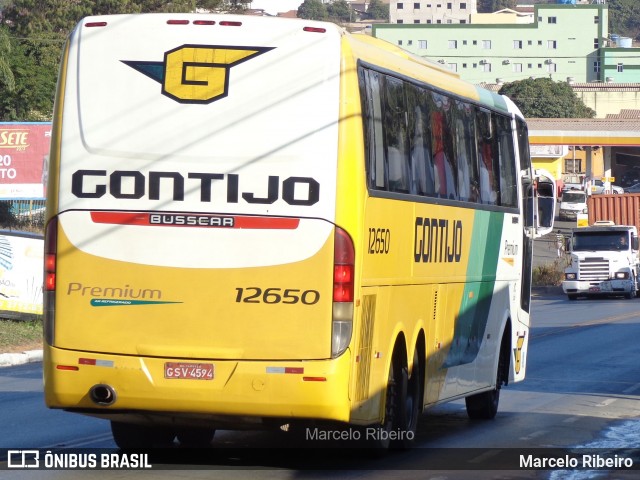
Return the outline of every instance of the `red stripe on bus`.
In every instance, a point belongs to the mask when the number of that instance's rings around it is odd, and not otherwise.
[[[233,227],[228,227],[222,226],[219,228],[265,229],[297,229],[300,222],[300,218],[270,217],[236,216],[230,215],[188,214],[158,213],[153,215],[166,216],[182,216],[186,217],[191,216],[196,217],[233,219]],[[197,225],[166,223],[151,223],[150,217],[151,213],[131,212],[116,212],[94,211],[90,213],[93,223],[124,225],[151,226],[180,227],[212,227],[212,225]]]
[[[94,223],[129,225],[149,225],[149,214],[147,213],[114,212],[104,212],[91,212],[91,218]]]
[[[260,217],[235,217],[235,228],[264,229],[296,229],[299,225],[300,219],[296,218],[282,218]]]

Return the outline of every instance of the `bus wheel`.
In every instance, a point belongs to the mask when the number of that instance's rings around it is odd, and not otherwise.
[[[111,429],[114,440],[117,446],[122,449],[132,449],[162,447],[167,447],[172,443],[175,436],[175,432],[169,428],[158,426],[149,426],[111,421]]]
[[[408,369],[402,360],[395,354],[390,366],[385,399],[385,410],[383,423],[374,428],[366,428],[367,444],[373,448],[382,450],[395,449],[405,449],[410,447],[413,442],[417,426],[421,397],[422,386],[421,379],[421,366],[417,350],[414,358],[413,375],[409,378]]]
[[[568,299],[571,300],[577,300],[578,296],[574,294],[568,294]]]
[[[496,376],[496,386],[492,390],[469,396],[465,398],[466,410],[470,419],[492,419],[496,416],[498,409],[501,385],[507,368],[508,352],[504,347],[504,343],[507,339],[503,337],[503,345],[501,345]]]
[[[417,426],[422,404],[422,365],[420,361],[418,349],[416,348],[414,352],[412,372],[409,378],[407,368],[402,368],[402,377],[401,381],[403,386],[404,407],[401,411],[398,420],[397,430],[394,432],[395,436],[391,443],[391,447],[397,449],[406,449],[411,447],[414,442]]]
[[[215,429],[207,428],[182,427],[177,430],[177,438],[181,447],[202,448],[209,447],[213,439],[215,433]]]

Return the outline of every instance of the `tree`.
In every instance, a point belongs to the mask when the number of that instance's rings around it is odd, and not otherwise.
[[[507,83],[500,89],[498,93],[508,96],[520,109],[525,117],[530,118],[593,118],[596,112],[584,104],[576,95],[568,83],[564,82],[556,82],[549,78],[536,78],[523,80]]]
[[[297,13],[298,18],[308,19],[313,20],[325,20],[328,18],[328,14],[327,7],[319,0],[305,0],[299,7]]]
[[[189,12],[197,8],[210,10],[241,11],[249,0],[176,0],[172,1],[156,0],[14,0],[6,1],[0,0],[1,11],[0,22],[0,121],[51,121],[60,56],[67,36],[78,22],[84,17],[90,15],[151,12]]]
[[[12,92],[15,88],[15,79],[10,64],[11,43],[10,38],[6,30],[6,29],[0,27],[0,82],[7,91]]]
[[[12,211],[11,202],[7,201],[0,201],[0,227],[6,228],[7,227],[12,227],[18,221]]]
[[[640,3],[636,0],[609,0],[608,5],[609,15],[609,32],[619,34],[633,38],[636,38],[640,32]]]
[[[389,21],[389,4],[384,4],[379,0],[371,0],[367,13],[368,18],[376,20],[384,20]]]
[[[352,13],[350,5],[344,0],[333,0],[327,7],[328,16],[331,20],[339,22],[350,22]]]
[[[478,0],[477,5],[477,9],[478,13],[492,13],[506,8],[513,9],[517,6],[517,0]]]

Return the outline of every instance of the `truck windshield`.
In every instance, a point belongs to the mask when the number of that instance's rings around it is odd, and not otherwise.
[[[584,193],[580,192],[571,192],[569,191],[564,193],[562,197],[562,202],[571,203],[585,203],[585,199],[586,197]]]
[[[578,233],[573,235],[573,251],[595,251],[599,250],[618,251],[625,251],[629,249],[628,232],[591,232],[587,234],[582,234]]]

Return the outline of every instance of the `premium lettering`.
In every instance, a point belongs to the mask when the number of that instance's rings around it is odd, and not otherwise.
[[[266,195],[260,195],[254,192],[241,190],[241,177],[237,174],[225,174],[196,172],[188,173],[186,179],[180,172],[171,172],[151,171],[146,175],[139,171],[116,171],[109,173],[105,170],[78,170],[72,174],[72,193],[79,198],[100,198],[106,195],[119,199],[140,199],[148,195],[148,200],[158,200],[169,197],[176,201],[184,201],[185,191],[199,190],[200,202],[211,202],[213,188],[222,189],[227,203],[238,203],[242,201],[251,204],[272,204],[281,199],[290,205],[311,206],[319,201],[320,185],[315,179],[308,177],[289,177],[283,180],[278,176],[268,176],[265,180]]]
[[[70,282],[67,288],[67,295],[71,295],[113,298],[132,299],[162,299],[162,291],[160,290],[135,288],[127,284],[119,287],[105,286],[90,286],[75,282]]]
[[[463,226],[461,220],[451,220],[445,219],[416,217],[415,223],[414,246],[414,260],[418,263],[455,263],[460,262],[462,251],[462,242]]]

